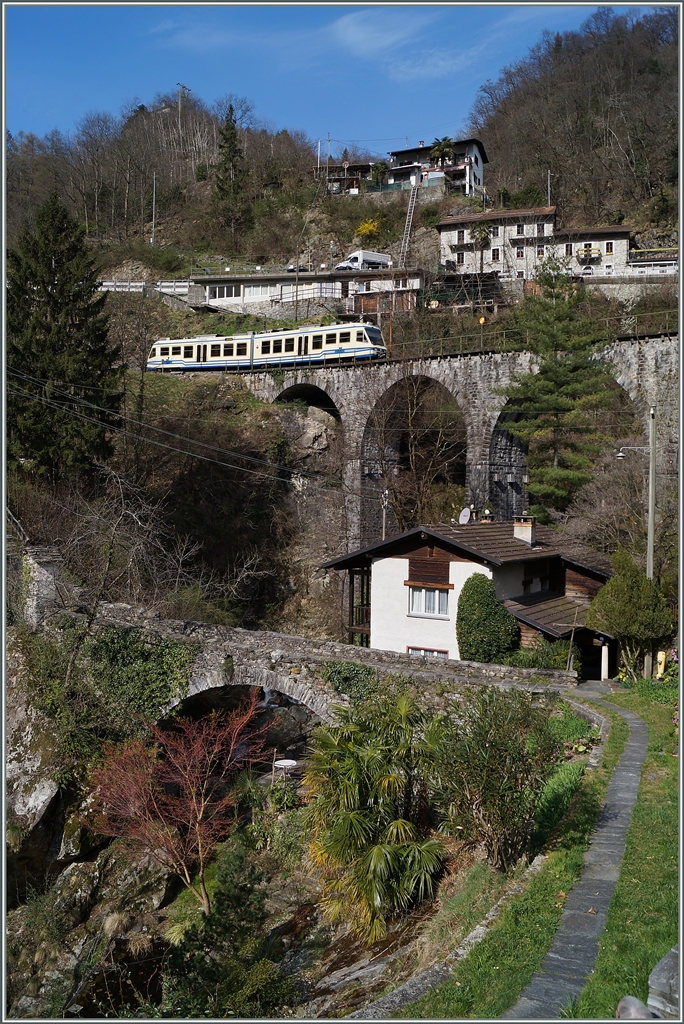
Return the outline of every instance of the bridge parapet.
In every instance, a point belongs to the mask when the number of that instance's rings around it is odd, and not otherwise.
[[[192,668],[187,698],[228,686],[257,686],[285,694],[305,705],[327,723],[334,722],[334,705],[347,705],[347,699],[323,679],[325,662],[336,661],[352,662],[375,668],[381,679],[393,674],[411,676],[422,701],[435,712],[440,711],[467,686],[496,685],[503,688],[522,687],[536,691],[550,690],[562,692],[577,686],[577,672],[529,669],[462,661],[425,659],[398,653],[367,649],[327,640],[316,640],[268,631],[253,631],[187,621],[162,620],[141,609],[125,605],[102,605],[95,625],[135,626],[155,635],[200,644],[200,649]],[[181,701],[175,699],[162,713],[167,713]]]

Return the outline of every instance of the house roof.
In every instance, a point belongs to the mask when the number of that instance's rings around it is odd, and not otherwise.
[[[437,228],[482,221],[503,220],[514,220],[521,216],[545,216],[556,215],[556,206],[520,209],[512,210],[499,210],[476,214],[467,214],[461,215],[453,214],[438,223]]]
[[[325,564],[321,568],[349,569],[367,566],[372,559],[409,553],[429,540],[446,549],[462,555],[468,555],[475,561],[496,566],[510,563],[540,559],[563,554],[558,533],[547,527],[536,525],[534,548],[513,536],[514,523],[510,521],[497,523],[440,524],[420,526],[401,534],[334,559]]]
[[[551,594],[547,592],[542,599],[539,593],[527,596],[503,601],[504,606],[519,620],[544,633],[556,638],[569,636],[573,630],[584,627],[589,605],[558,594]]]
[[[409,154],[425,152],[429,153],[435,143],[431,143],[420,147],[409,147],[402,150],[392,151],[387,154],[393,157],[398,157]],[[463,146],[470,144],[476,144],[479,148],[484,163],[489,163],[485,149],[481,141],[475,138],[468,139],[452,139],[454,147]]]

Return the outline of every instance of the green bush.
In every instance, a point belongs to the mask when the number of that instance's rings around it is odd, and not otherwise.
[[[493,581],[482,573],[475,573],[467,579],[459,595],[456,628],[460,660],[501,664],[517,642],[519,634],[518,625],[515,619],[497,600]]]
[[[570,651],[570,641],[560,640],[550,641],[540,635],[535,642],[534,646],[529,648],[523,647],[507,656],[505,663],[512,666],[526,668],[566,670]],[[574,643],[572,647],[573,659],[573,668],[581,676],[581,663],[578,647]]]
[[[488,862],[495,868],[505,871],[519,860],[530,848],[539,798],[558,760],[558,744],[549,723],[554,701],[534,699],[530,693],[486,687],[467,695],[453,710],[457,721],[452,742],[443,745],[440,765],[444,819],[443,829],[484,847]]]
[[[333,686],[334,691],[346,694],[352,704],[362,703],[370,699],[378,693],[378,678],[377,671],[373,668],[352,662],[328,661],[323,666],[323,680]]]

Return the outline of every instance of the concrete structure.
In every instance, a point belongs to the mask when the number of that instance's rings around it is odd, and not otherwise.
[[[418,147],[389,152],[390,166],[387,175],[389,184],[404,183],[408,182],[413,185],[425,185],[438,180],[448,183],[451,189],[457,189],[467,195],[482,191],[484,184],[484,165],[489,161],[481,141],[475,139],[453,140],[453,154],[438,161],[431,154],[432,144],[425,145],[421,141]]]
[[[510,522],[498,523],[474,517],[464,525],[445,524],[425,525],[329,561],[320,568],[349,572],[349,613],[347,625],[349,642],[366,644],[371,648],[442,660],[460,657],[456,632],[458,601],[465,582],[474,574],[482,574],[493,581],[497,598],[518,621],[522,646],[533,646],[539,636],[552,640],[573,638],[579,649],[585,676],[601,678],[602,664],[597,641],[610,651],[610,666],[615,668],[617,652],[614,641],[585,628],[585,618],[592,599],[611,574],[609,562],[594,552],[587,552],[583,561],[562,552],[556,532],[536,524],[533,516],[523,515]]]
[[[466,501],[480,509],[490,507],[498,519],[509,519],[527,509],[525,454],[506,431],[506,401],[499,391],[518,373],[532,370],[535,362],[529,353],[484,352],[382,363],[362,368],[345,367],[243,375],[244,384],[263,401],[298,399],[333,412],[342,428],[345,460],[342,472],[342,487],[347,525],[346,550],[353,550],[380,538],[380,496],[385,485],[377,469],[377,450],[372,419],[373,410],[392,388],[403,383],[407,377],[425,379],[444,389],[445,397],[456,401],[465,422],[467,444]],[[649,404],[658,405],[658,442],[671,444],[678,436],[678,335],[665,336],[617,341],[606,348],[605,356],[615,368],[616,379],[633,403],[647,437]],[[663,450],[660,473],[667,469]]]
[[[681,1019],[679,1009],[679,946],[675,945],[659,962],[654,968],[649,977],[649,984],[648,1007],[652,1013],[664,1019]]]
[[[319,310],[349,315],[376,312],[380,308],[407,311],[416,308],[418,294],[423,286],[423,275],[421,270],[391,268],[378,271],[320,271],[230,274],[196,276],[191,279],[187,299],[190,306],[235,313],[262,313],[272,317],[293,318],[296,303],[302,316],[316,315]]]

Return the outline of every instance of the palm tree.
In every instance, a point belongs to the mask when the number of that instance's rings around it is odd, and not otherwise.
[[[339,725],[318,730],[304,780],[310,792],[309,821],[312,829],[311,856],[323,875],[323,906],[331,921],[348,921],[357,935],[372,942],[386,933],[386,916],[431,895],[444,858],[441,842],[430,835],[432,811],[430,779],[443,732],[442,720],[421,711],[414,698],[405,693],[378,699],[356,708],[338,709]]]
[[[439,161],[440,166],[444,167],[444,161],[452,157],[454,152],[453,141],[449,136],[439,139],[435,139],[430,150],[430,155],[435,161]]]
[[[490,241],[491,229],[491,223],[487,221],[479,221],[472,224],[470,228],[470,237],[474,244],[474,247],[480,251],[480,274],[483,274],[483,265],[484,251]]]

